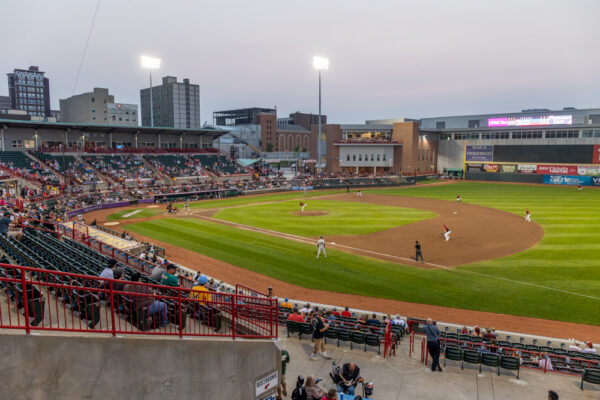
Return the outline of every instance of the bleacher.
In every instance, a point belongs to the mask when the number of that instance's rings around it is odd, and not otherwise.
[[[21,151],[2,151],[0,154],[0,164],[5,167],[21,175],[27,179],[37,180],[43,182],[47,182],[58,183],[58,179],[52,171],[44,169],[41,165]]]
[[[248,174],[249,172],[247,169],[240,166],[236,163],[224,156],[212,154],[194,154],[189,157],[200,162],[201,166],[211,171],[219,176],[225,176],[239,174]]]
[[[200,164],[193,159],[188,158],[184,155],[176,154],[161,154],[157,155],[147,155],[143,157],[149,162],[162,172],[172,178],[180,177],[203,176],[205,175]]]
[[[117,155],[109,155],[87,156],[83,159],[95,168],[101,173],[110,176],[115,180],[121,182],[127,179],[158,179],[151,169],[146,167],[140,159],[134,155],[128,154],[121,154]]]
[[[31,152],[37,158],[46,164],[50,168],[62,174],[71,178],[80,183],[89,183],[98,181],[98,177],[94,170],[89,168],[82,162],[71,155],[53,154],[38,152]]]

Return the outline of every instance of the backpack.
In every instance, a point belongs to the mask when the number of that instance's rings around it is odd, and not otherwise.
[[[297,386],[293,391],[291,395],[291,400],[307,400],[307,395],[303,386]]]

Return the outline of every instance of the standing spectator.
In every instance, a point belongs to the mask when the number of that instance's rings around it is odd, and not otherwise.
[[[428,318],[427,323],[424,327],[424,331],[427,337],[427,344],[428,350],[432,358],[431,370],[433,373],[436,369],[441,372],[443,371],[439,363],[440,351],[439,330],[437,326],[433,324],[432,318]]]
[[[282,393],[284,395],[283,396],[287,396],[286,375],[286,369],[287,365],[291,360],[289,354],[286,350],[282,349],[282,381],[280,386],[278,386],[277,391],[277,399],[282,399]]]
[[[313,317],[311,322],[313,330],[313,338],[314,346],[311,358],[313,361],[319,359],[317,355],[319,348],[321,349],[322,355],[325,359],[331,359],[326,353],[324,340],[325,332],[329,327],[329,324],[324,323],[322,317],[323,312],[319,310],[319,313],[313,313]]]
[[[163,285],[177,287],[179,286],[179,282],[178,277],[174,274],[176,274],[176,266],[173,264],[168,264],[162,280],[161,283]]]
[[[2,218],[0,218],[0,234],[7,234],[9,230],[9,226],[11,222],[11,221],[8,217],[10,216],[10,212],[6,211],[8,212],[5,212]]]

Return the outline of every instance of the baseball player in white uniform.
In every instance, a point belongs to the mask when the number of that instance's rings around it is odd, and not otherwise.
[[[451,231],[445,224],[443,226],[444,230],[444,234],[443,232],[446,241],[448,241],[450,238]]]
[[[327,257],[325,247],[325,241],[323,238],[323,236],[320,236],[320,238],[317,243],[318,252],[317,253],[316,259],[318,259],[321,253],[322,251],[324,256],[326,259]]]
[[[362,193],[360,189],[357,189],[357,197],[363,198]]]
[[[531,222],[530,212],[527,208],[526,211],[525,221],[527,222]]]
[[[303,213],[305,207],[307,203],[306,203],[302,201],[299,204],[301,208],[301,212]]]

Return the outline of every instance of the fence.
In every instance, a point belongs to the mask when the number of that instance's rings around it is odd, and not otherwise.
[[[211,292],[202,292],[185,289],[118,280],[4,264],[0,264],[0,328],[30,331],[61,331],[112,334],[142,334],[185,337],[206,336],[257,338],[277,338],[277,299],[254,298],[249,296]]]

